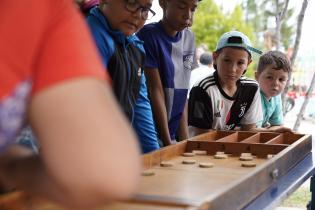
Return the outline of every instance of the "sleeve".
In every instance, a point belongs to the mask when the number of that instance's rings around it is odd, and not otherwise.
[[[83,19],[71,1],[65,0],[60,1],[55,1],[55,3],[49,4],[49,11],[52,11],[45,27],[44,36],[40,44],[37,55],[39,56],[36,60],[35,76],[33,89],[33,93],[58,82],[78,77],[95,77],[100,79],[104,79],[105,72],[96,48],[93,42]]]
[[[151,152],[151,151],[159,149],[158,139],[153,118],[153,115],[150,102],[148,98],[147,88],[146,86],[144,74],[142,74],[139,95],[135,105],[134,113],[134,119],[132,124],[135,130],[137,135],[140,142],[140,145],[143,153]]]
[[[150,68],[158,68],[159,53],[158,51],[159,47],[157,46],[156,41],[154,36],[157,36],[157,34],[153,32],[148,28],[148,29],[144,27],[144,28],[137,33],[138,38],[144,42],[144,47],[146,56],[145,61],[145,67]]]
[[[188,103],[188,124],[195,127],[203,129],[211,129],[212,127],[213,119],[213,115],[211,99],[209,96],[201,87],[196,86],[191,89],[191,90]]]
[[[194,46],[194,54],[193,61],[192,70],[199,67],[197,56],[197,53],[196,46]],[[195,39],[195,35],[194,38],[194,43],[196,43]]]
[[[108,66],[109,60],[112,55],[114,51],[114,42],[112,39],[112,38],[106,36],[109,36],[103,28],[99,20],[97,20],[94,16],[90,15],[89,17],[88,15],[87,21],[89,28],[93,37],[94,41],[102,59],[103,64],[104,66]]]
[[[271,126],[282,125],[283,123],[283,118],[282,105],[282,101],[280,96],[276,96],[275,101],[275,109],[271,116],[269,120],[269,122]]]
[[[262,121],[263,117],[262,106],[261,102],[261,98],[259,88],[257,88],[256,92],[250,107],[246,113],[245,114],[240,123],[243,125],[250,124],[256,124]]]

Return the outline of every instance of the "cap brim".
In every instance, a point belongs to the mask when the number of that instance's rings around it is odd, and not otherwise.
[[[255,48],[248,46],[247,45],[247,49],[260,55],[263,53],[263,52]]]

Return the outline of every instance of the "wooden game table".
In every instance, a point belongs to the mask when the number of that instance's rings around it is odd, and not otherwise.
[[[144,171],[139,189],[134,198],[129,201],[113,203],[96,210],[206,210],[230,210],[271,209],[284,199],[308,178],[314,174],[314,168],[312,151],[312,140],[310,135],[285,133],[285,134],[230,131],[212,131],[150,153],[143,156]],[[32,197],[22,192],[16,192],[0,196],[0,210],[61,210],[63,209],[42,199]],[[212,163],[214,167],[206,168],[200,168],[199,163]],[[255,167],[242,167],[243,162],[255,162]],[[240,157],[245,156],[253,157],[251,161],[241,161]],[[215,156],[220,153],[225,155],[225,159],[216,159]],[[188,160],[194,160],[194,164],[182,164]],[[162,166],[164,162],[173,164],[167,167]],[[194,155],[191,157],[182,156],[188,153]]]

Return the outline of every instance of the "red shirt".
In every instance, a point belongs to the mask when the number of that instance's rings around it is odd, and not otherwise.
[[[33,0],[23,1],[1,0],[0,5],[0,87],[0,150],[7,146],[10,142],[14,141],[16,135],[22,126],[29,99],[34,94],[48,87],[64,81],[78,77],[85,77],[89,76],[104,79],[106,75],[96,49],[83,19],[74,6],[72,0]]]

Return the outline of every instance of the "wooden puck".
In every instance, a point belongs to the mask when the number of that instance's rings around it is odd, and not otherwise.
[[[160,166],[165,167],[171,167],[175,164],[173,162],[167,161],[162,161],[160,164]]]
[[[196,162],[196,160],[192,159],[186,159],[181,162],[184,164],[195,164]]]
[[[187,157],[191,157],[195,156],[195,153],[189,152],[185,152],[187,153],[182,153],[182,156]]]
[[[218,159],[226,159],[229,157],[225,154],[217,154],[213,156],[215,157],[213,158]]]
[[[254,162],[242,162],[241,166],[244,167],[255,167],[256,165],[256,163]]]
[[[146,170],[141,173],[143,177],[144,176],[151,176],[155,175],[155,172],[152,170]]]
[[[207,151],[203,150],[195,150],[192,152],[196,155],[207,155]]]
[[[268,154],[267,157],[267,159],[270,159],[274,157],[274,155],[272,154]]]
[[[207,162],[201,162],[200,164],[199,162],[199,167],[204,168],[211,168],[215,165],[213,163]]]
[[[252,154],[250,153],[241,153],[241,157],[252,157]]]
[[[239,160],[244,161],[252,161],[253,159],[253,157],[251,156],[243,156],[239,157]]]

